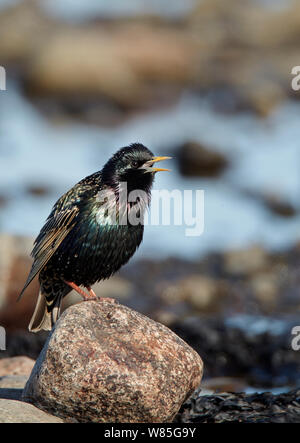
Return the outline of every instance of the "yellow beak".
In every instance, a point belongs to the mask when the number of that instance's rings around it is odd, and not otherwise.
[[[150,161],[147,162],[147,166],[152,166],[154,163],[159,162],[165,160],[171,159],[173,157],[165,156],[155,156],[157,157],[153,157]],[[148,167],[150,168],[146,170],[149,172],[153,172],[166,171],[170,171],[170,169],[162,168],[158,168]]]

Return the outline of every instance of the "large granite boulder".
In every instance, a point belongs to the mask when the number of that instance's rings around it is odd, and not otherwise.
[[[67,420],[85,422],[171,422],[181,405],[200,384],[203,366],[200,356],[182,340],[166,327],[122,305],[106,299],[99,301],[89,301],[74,305],[65,311],[52,331],[37,361],[23,392],[23,400],[31,403],[44,410]]]

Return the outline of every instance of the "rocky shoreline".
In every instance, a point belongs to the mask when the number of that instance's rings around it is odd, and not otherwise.
[[[190,261],[172,258],[165,260],[141,260],[129,264],[114,277],[95,286],[95,291],[99,296],[115,298],[121,303],[171,328],[203,357],[205,364],[204,378],[231,377],[244,380],[241,385],[264,389],[283,388],[293,389],[299,387],[300,353],[292,349],[292,328],[299,325],[299,281],[300,249],[297,243],[293,248],[279,253],[270,253],[258,246],[244,250],[209,255],[205,259]],[[0,325],[6,328],[6,350],[0,351],[0,358],[24,355],[36,360],[48,334],[29,334],[27,327],[34,305],[38,290],[37,283],[31,286],[21,302],[15,303],[31,264],[29,255],[32,239],[0,235],[0,273],[1,277],[0,292]],[[80,300],[71,293],[65,304],[65,308]]]
[[[195,93],[210,92],[219,108],[230,112],[249,109],[262,116],[266,116],[288,96],[298,97],[291,88],[291,70],[298,58],[299,18],[299,4],[291,1],[281,8],[272,7],[260,2],[228,0],[225,7],[223,0],[197,1],[177,20],[156,14],[145,14],[114,18],[105,16],[78,22],[59,18],[59,13],[51,13],[36,0],[16,4],[0,12],[1,41],[0,46],[0,59],[9,67],[10,77],[16,74],[27,93],[46,115],[58,120],[69,118],[80,118],[94,123],[115,124],[125,119],[131,112],[172,103],[183,89],[189,88]],[[80,71],[76,69],[80,60]]]
[[[300,259],[299,244],[292,249],[279,253],[269,253],[260,248],[211,255],[198,262],[171,259],[159,262],[148,260],[129,265],[117,276],[97,287],[95,291],[105,297],[119,297],[119,301],[167,325],[199,353],[204,360],[204,378],[199,388],[182,407],[175,419],[176,423],[225,422],[296,422],[300,421],[299,396],[300,353],[291,348],[292,328],[299,323],[297,314],[298,300],[297,282]],[[57,417],[39,416],[39,410],[25,408],[22,417],[20,406],[22,391],[33,365],[46,341],[47,333],[31,334],[25,330],[27,321],[35,297],[34,286],[24,300],[25,306],[16,310],[16,298],[30,263],[26,250],[31,240],[15,240],[6,238],[2,243],[2,249],[6,244],[6,257],[2,275],[18,275],[18,279],[2,281],[2,293],[0,315],[2,324],[7,328],[6,349],[0,352],[0,411],[0,421],[20,420],[31,421],[55,421]],[[250,387],[252,391],[266,391],[259,394],[246,394]],[[9,249],[8,245],[18,244],[18,248]],[[79,301],[71,299],[68,304]]]
[[[193,316],[205,317],[222,315],[227,316],[239,314],[281,316],[296,315],[299,305],[299,282],[300,246],[297,242],[293,247],[277,252],[270,252],[258,245],[252,247],[211,254],[197,260],[188,260],[172,257],[164,260],[154,259],[140,259],[126,265],[116,276],[95,285],[94,290],[100,297],[111,297],[169,326]],[[33,282],[22,301],[15,303],[31,265],[30,254],[33,238],[0,234],[0,324],[10,331],[21,329],[26,330],[38,291],[38,282]],[[65,299],[65,307],[75,302],[80,301],[80,297],[73,293]]]
[[[225,392],[207,395],[201,395],[201,390],[197,390],[188,401],[183,404],[179,412],[173,422],[183,425],[186,423],[226,423],[230,422],[243,423],[300,423],[300,390],[294,390],[287,393],[275,395],[268,392],[260,394],[231,393]],[[23,376],[13,375],[13,376],[0,376],[0,423],[63,423],[63,420],[50,414],[44,412],[32,405],[24,402],[21,399],[22,393],[29,376]]]

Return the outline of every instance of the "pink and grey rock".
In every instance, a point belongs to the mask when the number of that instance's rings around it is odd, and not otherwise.
[[[171,422],[185,400],[199,385],[202,377],[203,365],[201,358],[193,349],[166,327],[122,305],[105,300],[85,302],[72,306],[64,312],[52,331],[37,361],[23,392],[23,399],[46,411],[68,420],[83,422]]]
[[[29,376],[33,368],[35,361],[32,359],[26,356],[15,356],[17,357],[4,358],[0,360],[0,376],[15,375],[25,375]]]

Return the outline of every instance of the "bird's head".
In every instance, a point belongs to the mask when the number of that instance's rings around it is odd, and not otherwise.
[[[169,171],[168,169],[155,167],[156,162],[172,158],[170,157],[155,157],[151,151],[143,145],[138,143],[134,143],[129,146],[122,148],[113,155],[103,168],[102,175],[104,183],[112,187],[117,187],[122,182],[126,182],[127,184],[128,191],[141,189],[149,193],[153,182],[155,173],[159,171]]]

